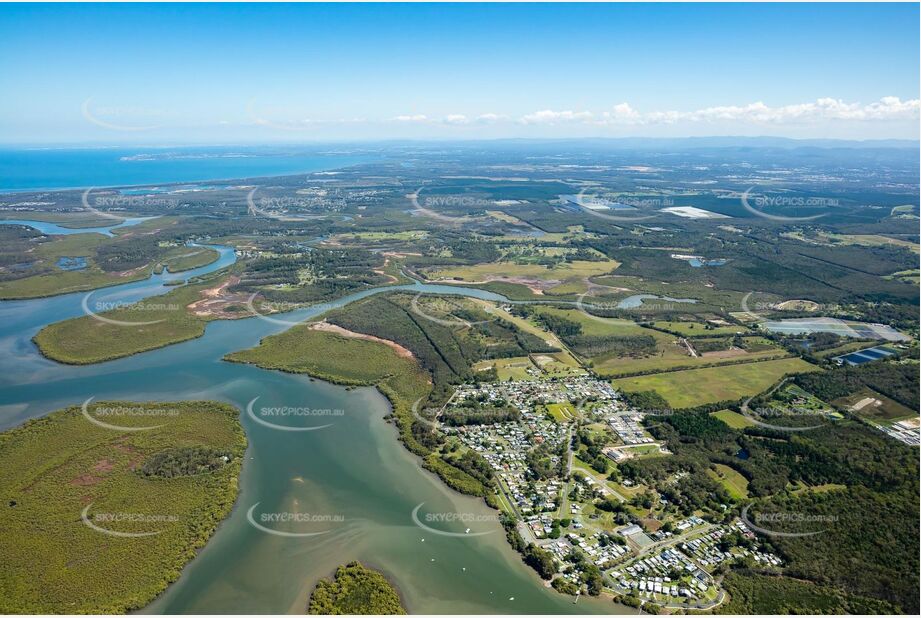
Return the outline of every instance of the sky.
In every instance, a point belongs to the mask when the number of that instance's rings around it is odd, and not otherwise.
[[[338,140],[599,137],[672,137],[726,135],[856,139],[919,138],[919,6],[915,4],[408,4],[0,5],[0,144],[177,144],[305,142]]]

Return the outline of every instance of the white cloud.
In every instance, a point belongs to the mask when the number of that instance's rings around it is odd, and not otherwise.
[[[428,121],[428,117],[423,114],[416,114],[414,115],[404,115],[397,116],[393,119],[400,122],[424,122]]]
[[[476,121],[484,123],[490,123],[505,119],[506,117],[498,114],[492,113],[485,113],[477,116]]]
[[[574,112],[570,110],[562,111],[543,110],[523,116],[519,121],[524,124],[553,124],[591,121],[594,115],[589,111]]]
[[[640,118],[640,113],[632,108],[628,103],[624,102],[614,106],[610,112],[607,111],[603,113],[602,118],[606,120],[620,120],[629,122]]]
[[[460,114],[450,114],[445,117],[444,122],[448,124],[467,124],[469,121],[466,115]]]
[[[907,120],[919,118],[919,99],[903,101],[897,97],[883,97],[878,101],[867,104],[845,102],[839,99],[821,98],[813,102],[771,107],[760,101],[741,106],[717,106],[688,111],[667,110],[642,113],[635,110],[627,103],[622,103],[603,113],[597,123],[602,124],[674,124],[680,122],[702,123],[726,121],[736,121],[757,124],[777,124],[832,120],[864,121],[873,120]]]

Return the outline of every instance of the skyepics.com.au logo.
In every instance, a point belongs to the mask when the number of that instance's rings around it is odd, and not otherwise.
[[[651,294],[638,294],[626,299],[608,300],[593,296],[587,304],[584,298],[590,294],[586,292],[578,296],[575,304],[577,309],[587,316],[599,320],[611,321],[611,318],[591,314],[588,310],[593,308],[596,312],[603,313],[611,312],[628,313],[672,312],[680,311],[683,305],[696,303],[696,299],[674,299],[667,297],[661,297]]]
[[[88,98],[81,104],[81,113],[85,120],[95,125],[111,131],[128,132],[137,132],[150,131],[162,127],[170,115],[164,110],[144,106],[130,105],[107,105],[94,103],[93,98]]]
[[[291,538],[305,538],[321,536],[329,533],[335,525],[340,525],[345,522],[345,516],[338,514],[324,514],[294,511],[265,512],[255,513],[260,503],[256,502],[248,509],[246,516],[248,523],[259,531],[276,536]],[[322,528],[318,530],[303,528],[318,528]],[[295,528],[295,530],[283,529],[284,528]]]
[[[260,319],[275,324],[290,326],[300,325],[318,315],[337,307],[334,303],[321,303],[309,305],[299,302],[261,299],[257,301],[258,293],[253,293],[247,300],[245,304],[250,313]],[[275,315],[283,315],[301,309],[309,309],[309,315],[298,319],[290,319],[275,317]]]
[[[171,514],[159,514],[124,512],[96,512],[90,516],[90,510],[94,504],[90,503],[81,511],[81,520],[87,527],[96,532],[118,538],[139,538],[155,536],[165,531],[169,524],[173,524],[180,521],[180,516]],[[146,530],[132,532],[114,529],[125,525],[132,527],[140,527]]]
[[[419,301],[422,294],[421,292],[414,297],[410,303],[410,310],[415,314],[422,318],[446,327],[453,328],[470,328],[474,326],[489,323],[498,319],[499,315],[488,316],[492,311],[490,307],[485,306],[481,309],[489,318],[478,320],[467,320],[454,315],[449,312],[443,317],[439,317],[433,314],[431,310],[425,309]],[[449,299],[442,297],[439,301],[451,303]]]
[[[85,315],[95,320],[112,325],[126,327],[136,327],[147,326],[163,322],[167,318],[161,318],[153,320],[122,320],[102,315],[97,312],[110,312],[118,310],[126,310],[131,313],[137,313],[141,315],[148,313],[161,313],[167,311],[180,311],[184,308],[180,304],[170,303],[139,301],[135,302],[117,301],[99,301],[91,302],[90,300],[94,292],[89,292],[81,299],[81,307]]]
[[[829,215],[828,209],[839,206],[839,201],[835,198],[819,197],[750,195],[756,187],[751,187],[740,195],[740,203],[746,211],[758,217],[777,222],[785,223],[811,221]],[[807,208],[811,209],[822,208],[827,211],[808,216],[789,216],[773,214],[765,212],[764,208]]]
[[[775,402],[771,405],[763,405],[752,410],[750,406],[754,396],[745,400],[740,407],[741,412],[749,421],[757,426],[778,431],[795,433],[809,431],[826,427],[827,415],[821,411],[802,405],[791,404],[781,401]],[[766,418],[789,419],[799,418],[817,419],[823,422],[806,425],[783,425],[775,423],[767,422]],[[789,380],[783,379],[764,395],[768,398],[781,389]]]
[[[813,536],[827,531],[828,526],[840,520],[837,515],[812,514],[797,512],[786,512],[758,513],[753,516],[748,515],[752,504],[743,506],[740,516],[743,522],[751,529],[762,534],[782,538],[793,538]],[[815,527],[820,529],[799,532],[789,532],[776,529],[790,526],[799,527]]]
[[[443,210],[462,210],[471,209],[478,210],[486,208],[495,203],[488,200],[471,196],[457,195],[438,195],[422,196],[424,187],[419,187],[416,192],[406,195],[413,207],[413,212],[426,216],[436,221],[451,225],[464,225],[490,223],[491,218],[479,216],[459,216],[446,214]]]
[[[421,510],[425,503],[419,503],[411,513],[411,520],[416,526],[425,531],[437,535],[451,537],[469,537],[486,535],[497,531],[496,523],[500,522],[500,516],[496,514],[490,514],[459,512],[427,512],[420,515]],[[464,532],[453,531],[449,528],[459,528],[464,527]],[[482,529],[488,526],[492,529]]]
[[[305,426],[284,424],[275,421],[295,419],[315,418],[326,419],[343,417],[346,412],[342,409],[324,408],[309,406],[265,406],[255,409],[255,404],[259,397],[255,397],[246,405],[246,413],[254,421],[264,426],[277,430],[289,432],[301,432],[314,431],[330,427],[335,423]]]
[[[283,222],[300,222],[311,221],[331,216],[341,216],[340,212],[346,205],[346,201],[340,197],[314,196],[264,196],[255,198],[259,188],[255,187],[248,192],[246,199],[248,212],[251,216],[271,219]]]
[[[415,419],[427,426],[433,431],[439,429],[438,423],[426,418],[420,413],[419,408],[424,398],[423,396],[414,402],[411,408],[412,413]]]
[[[834,305],[828,305],[805,299],[797,299],[781,301],[757,300],[751,299],[755,292],[749,291],[742,299],[740,305],[743,313],[752,321],[763,322],[769,320],[763,313],[783,311],[794,311],[820,315],[824,311],[834,311]]]
[[[96,187],[91,187],[82,192],[81,201],[83,209],[102,218],[124,220],[124,215],[118,215],[99,209],[140,210],[151,208],[160,210],[177,208],[181,203],[179,199],[154,195],[127,195],[113,194],[91,195]]]
[[[94,397],[90,397],[84,401],[81,407],[82,415],[90,422],[99,427],[120,432],[131,432],[151,430],[163,427],[165,423],[150,425],[122,425],[111,421],[139,418],[157,420],[170,419],[178,417],[180,413],[178,409],[174,408],[156,406],[94,405],[91,412],[90,405]]]
[[[619,310],[619,304],[615,301],[605,301],[593,296],[587,304],[584,299],[589,295],[589,291],[578,295],[576,302],[576,308],[585,316],[596,321],[608,323],[609,322],[617,322],[616,318],[603,317],[589,310],[593,309],[597,312],[602,313],[612,311]]]

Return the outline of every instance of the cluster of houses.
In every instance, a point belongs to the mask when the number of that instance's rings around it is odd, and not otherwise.
[[[585,376],[572,376],[560,379],[468,384],[458,386],[453,398],[458,400],[484,398],[489,402],[504,401],[522,411],[534,409],[535,406],[552,403],[575,403],[589,401],[595,402],[614,401],[618,398],[616,390],[606,382]]]
[[[632,554],[627,545],[611,542],[604,544],[601,543],[602,533],[595,533],[583,538],[573,533],[569,533],[567,537],[573,545],[577,546],[589,557],[587,558],[603,570],[608,568]]]
[[[555,510],[555,503],[545,512],[534,514],[526,515],[524,520],[529,529],[533,532],[536,538],[540,538],[545,537],[551,533],[553,519],[552,511]],[[519,505],[520,509],[526,508]]]
[[[681,543],[679,547],[694,558],[703,568],[711,570],[720,564],[729,560],[734,560],[741,557],[750,556],[757,562],[767,565],[779,566],[781,562],[777,556],[765,552],[753,551],[743,548],[731,548],[735,551],[719,549],[719,541],[734,530],[739,532],[749,539],[755,539],[754,534],[741,520],[737,520],[729,526],[718,526],[706,534],[691,541]]]
[[[557,502],[564,483],[558,479],[541,480],[529,478],[526,453],[533,448],[545,443],[554,453],[567,439],[566,429],[528,410],[524,410],[519,421],[445,428],[446,433],[457,435],[465,445],[474,450],[487,461],[508,491],[508,496],[523,515],[557,510]],[[560,466],[559,456],[551,455],[551,465]],[[542,528],[550,523],[535,522]]]
[[[717,525],[691,540],[670,544],[654,554],[637,558],[610,574],[622,590],[648,600],[661,601],[663,596],[676,601],[694,601],[711,596],[710,591],[715,584],[710,574],[719,564],[731,560],[749,558],[765,566],[781,566],[781,559],[774,554],[742,547],[734,547],[727,550],[720,549],[720,540],[733,532],[738,532],[747,538],[754,540],[756,535],[739,519],[728,525]],[[694,516],[674,525],[675,531],[666,535],[680,534],[706,523],[698,517]]]
[[[669,547],[654,555],[637,559],[621,570],[612,572],[611,575],[624,591],[631,591],[642,599],[659,600],[655,595],[687,599],[697,599],[705,595],[714,583],[711,577],[690,558],[679,549],[674,547]]]
[[[594,533],[583,537],[575,533],[570,532],[561,538],[550,541],[541,547],[550,552],[559,564],[563,566],[563,577],[575,583],[579,581],[579,569],[566,568],[578,566],[570,559],[575,549],[584,555],[583,556],[602,570],[609,568],[633,554],[625,545],[608,540],[605,544],[601,541],[603,533]]]
[[[641,423],[644,415],[637,412],[623,412],[612,416],[608,419],[608,423],[614,431],[626,445],[650,444],[655,441],[648,435]]]
[[[472,384],[460,385],[448,405],[456,405],[467,400],[477,400],[487,404],[501,404],[517,408],[521,414],[519,420],[485,425],[472,425],[443,429],[447,433],[457,435],[463,443],[483,457],[490,465],[508,491],[508,496],[522,515],[529,516],[525,521],[539,539],[549,533],[551,518],[539,514],[556,510],[563,487],[562,481],[557,479],[544,480],[529,478],[526,455],[533,448],[546,444],[554,454],[563,446],[569,434],[569,427],[547,419],[539,410],[542,405],[553,403],[614,402],[617,397],[616,391],[606,382],[583,376],[562,379]],[[556,455],[551,455],[551,464],[558,467],[561,463]]]

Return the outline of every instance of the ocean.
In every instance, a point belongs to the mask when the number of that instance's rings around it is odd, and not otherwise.
[[[344,152],[322,147],[300,148],[286,147],[224,147],[180,148],[146,147],[124,148],[34,148],[0,148],[0,192],[21,192],[49,189],[75,189],[95,187],[145,185],[181,182],[198,182],[269,176],[279,176],[333,169],[372,160],[374,156],[364,152]]]

